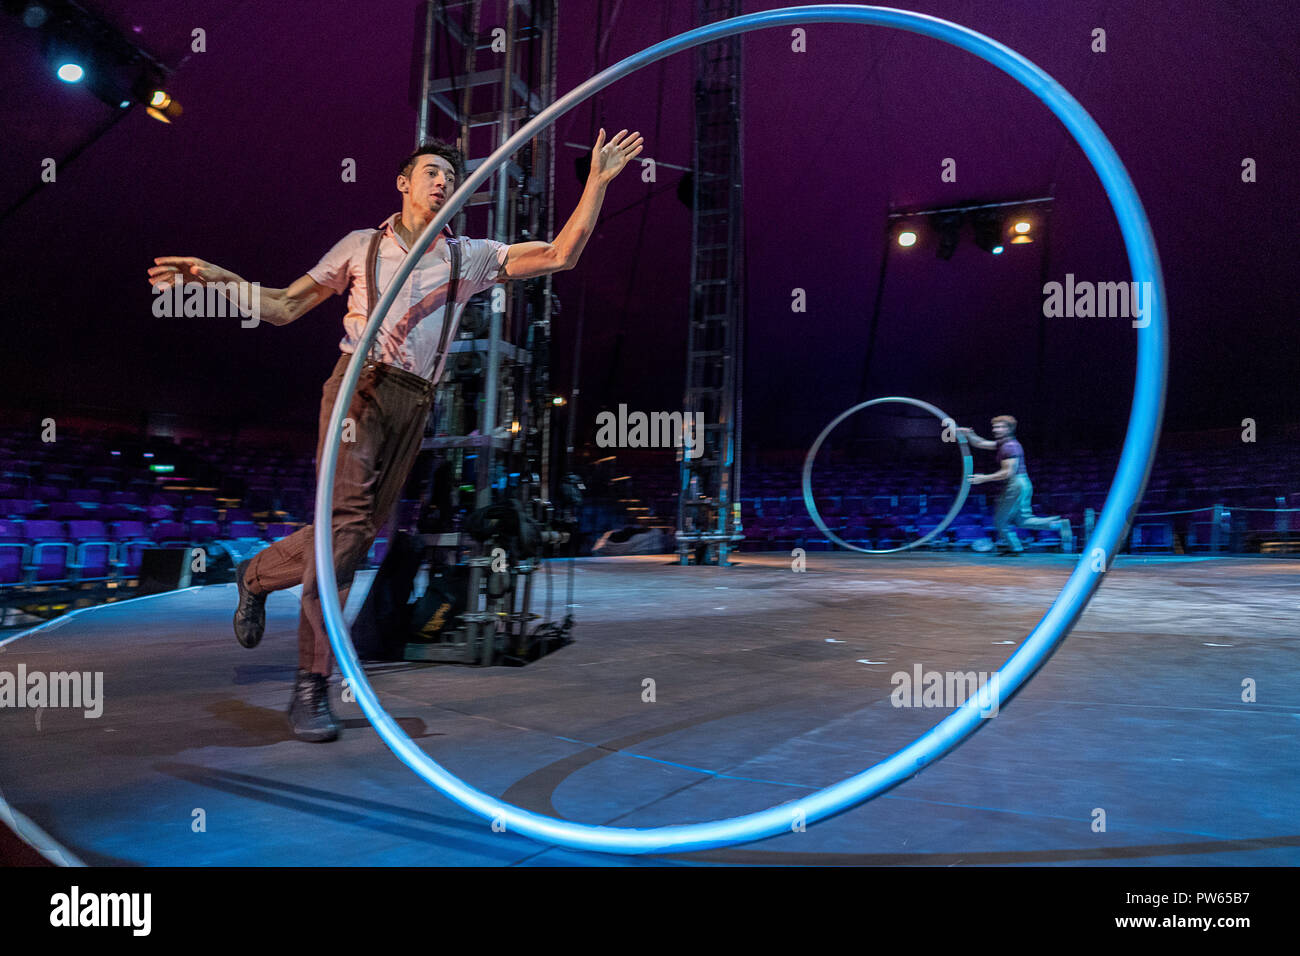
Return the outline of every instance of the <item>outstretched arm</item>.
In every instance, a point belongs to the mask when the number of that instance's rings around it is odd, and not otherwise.
[[[608,185],[622,170],[629,161],[642,151],[643,140],[639,133],[629,134],[625,128],[605,144],[605,132],[602,127],[592,154],[591,170],[582,196],[573,214],[552,242],[533,241],[509,245],[506,261],[498,275],[498,280],[531,278],[571,269],[576,265],[587,242],[594,230]]]
[[[964,427],[958,430],[966,435],[968,443],[974,447],[983,450],[994,450],[998,447],[995,442],[984,439],[974,433],[973,429]]]
[[[159,257],[148,271],[150,284],[154,286],[169,286],[182,279],[216,287],[232,304],[240,305],[239,289],[247,285],[241,277],[216,265],[194,257]],[[275,325],[286,325],[301,317],[333,294],[333,290],[318,283],[308,275],[303,275],[286,288],[278,289],[259,288],[259,318]]]

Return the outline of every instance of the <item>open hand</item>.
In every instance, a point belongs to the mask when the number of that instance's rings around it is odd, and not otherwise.
[[[203,284],[224,281],[225,272],[219,267],[195,257],[173,256],[154,258],[155,266],[148,270],[150,285],[169,287],[177,281],[199,282]]]
[[[605,143],[605,131],[602,127],[592,153],[590,177],[595,177],[599,183],[606,184],[618,175],[629,161],[643,150],[643,139],[638,132],[629,134],[625,128]]]

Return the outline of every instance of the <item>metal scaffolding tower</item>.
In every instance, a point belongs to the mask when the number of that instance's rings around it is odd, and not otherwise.
[[[491,288],[468,302],[437,395],[434,431],[421,446],[441,453],[444,489],[453,499],[452,512],[480,510],[509,501],[545,528],[551,516],[549,357],[551,276]],[[423,41],[417,144],[435,136],[457,143],[471,172],[556,97],[557,0],[427,0],[419,10]],[[442,516],[442,532],[420,535],[420,543],[442,555],[444,593],[464,592],[463,606],[449,598],[453,613],[425,626],[426,642],[407,644],[406,658],[487,664],[516,651],[528,636],[532,572],[541,567],[541,556],[500,553]],[[456,235],[488,236],[507,244],[551,237],[554,227],[554,130],[552,126],[515,154],[486,187],[473,195],[451,223]]]
[[[728,554],[743,537],[739,506],[741,397],[744,301],[741,109],[741,37],[733,36],[698,47],[695,93],[695,147],[693,177],[693,252],[684,408],[690,421],[702,412],[703,436],[691,436],[703,451],[695,458],[681,451],[677,533],[679,562],[729,565]],[[740,0],[698,0],[697,23],[701,25],[740,15]]]

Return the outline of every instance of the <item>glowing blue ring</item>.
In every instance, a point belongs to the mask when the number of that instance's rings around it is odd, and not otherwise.
[[[1042,100],[1074,136],[1096,170],[1117,215],[1135,281],[1150,283],[1149,321],[1138,329],[1137,367],[1134,398],[1118,469],[1092,537],[1058,597],[1023,643],[998,671],[999,706],[1004,705],[1047,660],[1086,606],[1124,538],[1151,470],[1163,407],[1167,358],[1165,289],[1150,225],[1126,170],[1095,121],[1055,80],[1022,56],[980,33],[934,17],[889,8],[845,5],[812,5],[755,13],[704,26],[659,43],[609,67],[546,108],[480,165],[424,231],[372,313],[341,383],[328,430],[317,495],[314,542],[320,598],[331,645],[365,715],[391,750],[424,780],[467,809],[538,841],[579,849],[629,854],[697,850],[748,842],[790,831],[794,822],[812,823],[852,808],[906,780],[948,752],[986,723],[979,713],[989,703],[974,697],[909,745],[861,773],[801,799],[766,810],[724,820],[642,829],[592,826],[549,817],[513,807],[463,783],[420,750],[383,709],[356,658],[337,597],[332,554],[331,501],[342,423],[359,377],[362,359],[400,288],[433,239],[469,197],[514,152],[572,108],[621,77],[669,55],[714,40],[762,28],[834,22],[893,27],[943,40],[983,58],[1019,81]]]
[[[967,499],[970,487],[969,479],[972,473],[972,462],[966,437],[962,431],[956,431],[956,438],[962,457],[962,476],[959,491],[947,513],[928,533],[899,547],[887,549],[868,549],[851,544],[832,532],[824,522],[816,506],[811,489],[811,475],[816,456],[826,438],[842,421],[858,411],[880,404],[891,403],[904,403],[929,411],[942,422],[952,422],[955,429],[955,422],[937,407],[920,400],[899,396],[890,396],[870,400],[851,407],[829,423],[818,436],[806,455],[802,473],[802,490],[805,506],[816,525],[829,539],[845,548],[871,555],[882,555],[900,552],[920,546],[944,531],[956,517]]]

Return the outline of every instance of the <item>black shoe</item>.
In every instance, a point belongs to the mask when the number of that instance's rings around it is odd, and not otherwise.
[[[299,669],[297,674],[288,714],[289,723],[296,738],[310,742],[329,742],[337,739],[340,732],[340,725],[329,708],[328,677]]]
[[[998,550],[998,555],[1001,557],[1016,556],[1023,556],[1023,550],[1018,550],[1007,548],[1002,548]]]
[[[239,602],[233,621],[235,635],[240,644],[246,648],[254,648],[261,642],[265,626],[265,610],[266,594],[254,594],[245,583],[245,575],[251,559],[240,562],[236,570],[236,580],[239,598]]]

